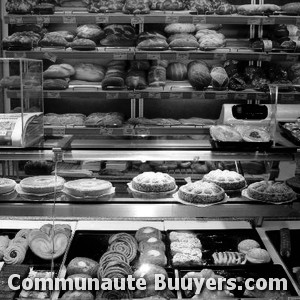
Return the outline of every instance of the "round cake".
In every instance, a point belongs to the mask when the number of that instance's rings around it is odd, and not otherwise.
[[[174,190],[176,187],[176,183],[174,178],[167,174],[158,172],[157,173],[153,172],[145,172],[133,178],[132,182],[132,186],[135,190],[143,192],[166,192]]]
[[[284,183],[279,182],[275,182],[275,183],[270,181],[267,183],[264,181],[260,181],[262,182],[257,182],[250,185],[249,186],[247,190],[248,196],[256,200],[260,200],[274,202],[279,202],[277,203],[293,200],[296,196],[296,195],[293,190]]]
[[[178,193],[179,198],[183,200],[191,203],[200,204],[207,204],[219,202],[223,200],[225,196],[225,191],[219,186],[213,183],[209,182],[199,181],[197,181],[193,183],[189,183],[185,185],[180,187]]]
[[[0,178],[0,194],[4,194],[12,192],[15,189],[16,183],[14,180],[6,178]]]
[[[61,191],[63,188],[65,181],[62,177],[57,176],[57,179],[55,183],[55,176],[36,176],[32,177],[29,177],[24,179],[20,182],[20,186],[25,193],[40,194],[54,193],[55,188],[55,186],[57,191]]]
[[[211,171],[203,177],[203,181],[211,182],[216,184],[221,187],[225,190],[234,190],[243,188],[246,184],[245,178],[240,174],[234,171],[224,170],[223,171],[218,169],[219,170],[215,170]]]
[[[112,185],[109,181],[101,180],[93,178],[94,179],[81,179],[70,181],[65,183],[64,187],[64,191],[68,194],[77,197],[87,197],[91,196],[94,197],[103,195],[107,194],[111,191]]]

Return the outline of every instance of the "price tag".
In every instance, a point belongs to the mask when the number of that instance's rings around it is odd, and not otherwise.
[[[141,93],[135,92],[130,92],[128,95],[129,98],[132,99],[138,99],[142,98],[142,97]]]
[[[216,60],[220,60],[223,61],[227,60],[227,53],[215,53],[214,56],[215,61]]]
[[[155,92],[149,92],[148,94],[148,98],[153,99],[161,99],[161,93]]]
[[[53,128],[52,129],[52,135],[59,136],[64,136],[65,134],[65,127],[55,127]]]
[[[2,130],[0,132],[0,136],[6,136],[7,132],[8,131]]]
[[[256,94],[256,100],[263,101],[268,101],[269,99],[269,95],[267,94]]]
[[[177,23],[179,22],[179,18],[178,16],[174,16],[170,15],[171,16],[166,16],[165,21],[165,23]]]
[[[109,23],[109,17],[107,16],[96,16],[95,19],[96,23]]]
[[[247,20],[247,24],[250,25],[261,25],[261,19],[257,18],[250,18]]]
[[[291,54],[287,54],[286,57],[286,61],[295,62],[298,60],[298,56],[296,55]]]
[[[142,16],[133,16],[135,17],[131,18],[131,25],[135,26],[135,25],[139,24],[143,24],[144,22],[144,17]]]
[[[106,95],[106,99],[119,99],[119,93],[117,92],[107,92]]]
[[[266,17],[268,18],[262,19],[262,24],[265,25],[274,25],[275,23],[275,18],[273,17]]]
[[[193,23],[200,24],[206,24],[206,16],[193,16]]]
[[[23,18],[21,17],[10,17],[9,19],[9,23],[12,24],[23,24]]]
[[[182,99],[183,97],[183,93],[170,93],[169,96],[170,99]]]
[[[127,60],[128,58],[128,57],[127,53],[114,53],[113,55],[113,59],[120,60]]]
[[[190,56],[190,54],[188,53],[176,53],[176,60],[181,61],[189,60]]]
[[[228,98],[228,94],[227,93],[223,94],[225,93],[221,94],[217,93],[215,95],[215,99],[218,100],[227,100]]]
[[[281,96],[281,100],[284,101],[294,101],[295,99],[295,95],[282,94]]]
[[[267,62],[271,61],[272,57],[272,56],[271,54],[261,53],[263,54],[259,54],[259,56],[258,60],[263,61],[269,61]]]
[[[136,128],[135,131],[136,131],[136,135],[150,135],[150,130],[145,128]]]
[[[199,99],[197,100],[201,100],[205,99],[205,93],[203,92],[193,92],[192,94],[192,98]]]
[[[57,56],[51,53],[47,52],[44,53],[44,58],[49,60],[54,63],[56,62],[57,58]]]
[[[26,52],[21,51],[18,51],[14,52],[14,58],[26,58]]]
[[[57,98],[55,99],[60,98],[60,93],[58,92],[46,92],[46,98]]]
[[[248,98],[248,94],[246,93],[238,93],[234,95],[234,99],[237,100],[247,100]]]
[[[50,22],[50,17],[48,16],[38,16],[36,17],[37,23],[38,24],[49,24]]]
[[[159,53],[147,53],[147,60],[160,60],[161,58],[161,54]]]
[[[108,128],[104,127],[100,129],[99,134],[102,135],[113,135],[113,128]]]
[[[78,23],[76,21],[76,17],[74,16],[64,16],[63,19],[63,23],[68,24],[74,24]]]
[[[134,136],[135,134],[135,130],[132,128],[124,128],[123,131],[123,135],[127,135]]]

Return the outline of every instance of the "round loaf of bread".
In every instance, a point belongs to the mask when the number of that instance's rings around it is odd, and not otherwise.
[[[25,193],[40,194],[54,193],[55,187],[57,191],[61,191],[63,188],[65,181],[62,177],[57,176],[57,179],[55,183],[55,176],[35,176],[33,177],[29,177],[24,179],[20,182],[20,186]]]
[[[111,191],[112,185],[109,181],[101,180],[93,178],[94,179],[80,179],[72,181],[65,183],[64,187],[64,191],[68,194],[77,197],[95,197],[107,194]]]
[[[133,178],[132,182],[132,186],[135,190],[143,192],[167,192],[175,189],[176,187],[175,179],[169,175],[165,173],[156,172],[145,172]]]
[[[14,180],[6,178],[0,178],[0,194],[4,194],[12,192],[15,189],[16,183]]]

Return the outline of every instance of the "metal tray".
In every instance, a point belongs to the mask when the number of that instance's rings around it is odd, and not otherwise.
[[[292,131],[289,130],[284,127],[284,124],[288,122],[278,122],[279,126],[282,131],[282,134],[289,140],[293,143],[298,146],[300,146],[300,140],[298,138],[293,135]],[[299,130],[300,132],[300,127]]]

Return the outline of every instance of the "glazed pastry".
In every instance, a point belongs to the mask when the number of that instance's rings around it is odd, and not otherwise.
[[[14,180],[6,178],[0,178],[0,194],[4,194],[12,192],[15,189],[16,183]]]
[[[26,253],[26,249],[23,244],[19,243],[10,243],[10,245],[5,249],[3,259],[6,264],[20,264],[24,261]]]
[[[171,242],[180,241],[185,240],[191,238],[196,238],[196,234],[187,232],[183,232],[171,231],[169,235],[169,238]]]
[[[62,177],[57,176],[56,180],[55,181],[55,176],[35,176],[33,177],[29,177],[24,179],[20,181],[20,186],[25,193],[40,194],[45,194],[52,193],[56,190],[58,191],[62,190],[64,185],[65,181]]]
[[[23,229],[19,231],[18,231],[16,235],[15,234],[15,239],[18,238],[22,238],[27,240],[31,230],[29,229]]]
[[[183,253],[175,253],[175,254],[172,258],[172,264],[175,266],[188,266],[201,265],[202,263],[202,255],[200,256],[196,255],[192,255]]]
[[[260,247],[259,243],[254,240],[248,239],[241,241],[238,245],[238,251],[245,254],[250,250],[254,248],[260,248]]]
[[[254,248],[250,250],[246,253],[246,258],[249,262],[258,264],[263,263],[267,263],[271,261],[271,258],[268,252],[268,251],[265,250],[260,248]]]
[[[237,252],[231,252],[225,251],[227,252],[217,252],[213,253],[214,264],[217,265],[241,265],[246,263],[246,258],[244,254]]]
[[[143,251],[140,256],[139,261],[140,264],[146,264],[148,263],[158,265],[163,267],[166,266],[167,262],[167,259],[164,253],[164,252],[157,250],[153,249],[150,249]]]
[[[142,252],[149,249],[153,249],[161,251],[165,252],[164,251],[166,250],[164,242],[163,242],[155,237],[151,237],[147,239],[140,242],[139,245],[139,251]]]
[[[113,235],[110,237],[108,242],[109,246],[109,250],[123,253],[127,258],[129,262],[132,262],[135,258],[137,254],[138,245],[134,237],[129,234],[125,233],[120,233]]]
[[[162,239],[162,237],[161,233],[158,229],[151,227],[143,227],[138,230],[135,235],[136,240],[139,242],[146,240],[152,237],[154,237],[160,240]]]

